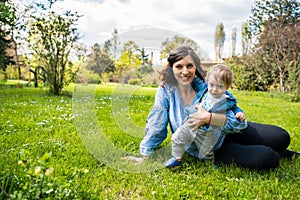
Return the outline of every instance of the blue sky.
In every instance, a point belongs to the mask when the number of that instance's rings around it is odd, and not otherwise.
[[[224,24],[226,36],[225,44],[223,53],[225,57],[230,56],[231,48],[231,31],[235,26],[237,29],[237,53],[241,52],[241,28],[242,24],[249,16],[254,0],[174,0],[64,0],[58,2],[56,6],[66,9],[70,9],[84,15],[80,20],[78,26],[80,33],[84,36],[82,40],[88,47],[93,45],[96,42],[100,44],[111,37],[115,27],[121,36],[126,35],[135,38],[131,33],[138,29],[154,28],[163,31],[153,32],[149,32],[148,37],[146,32],[139,33],[138,37],[144,37],[147,44],[139,43],[139,45],[151,46],[154,48],[160,48],[160,42],[163,38],[168,37],[170,32],[177,33],[196,41],[205,52],[213,59],[214,57],[214,34],[216,26],[220,21]],[[153,40],[157,36],[157,42],[153,42],[153,44],[149,44],[149,34]]]

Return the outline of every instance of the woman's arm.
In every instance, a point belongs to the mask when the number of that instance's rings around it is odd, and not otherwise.
[[[209,125],[220,126],[224,126],[226,123],[227,119],[225,114],[217,113],[211,113],[207,111],[201,106],[199,106],[196,113],[190,115],[188,120],[186,121],[188,122],[190,127],[193,131],[197,130],[198,127],[209,124]]]
[[[160,85],[156,93],[155,102],[154,106],[150,112],[147,118],[146,122],[145,133],[146,133],[140,145],[140,154],[144,156],[147,156],[153,153],[155,148],[164,141],[167,136],[167,132],[168,132],[167,128],[169,120],[168,115],[168,109],[169,105],[167,96],[166,92],[167,88],[166,85],[163,89]]]
[[[162,107],[156,106],[154,106],[149,115],[147,119],[146,124],[145,132],[146,134],[140,144],[140,154],[144,156],[148,156],[153,153],[155,148],[164,141],[167,136],[167,131],[168,119],[167,110]]]

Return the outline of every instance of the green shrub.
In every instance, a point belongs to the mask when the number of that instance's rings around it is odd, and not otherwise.
[[[100,82],[100,76],[97,74],[91,73],[93,74],[89,74],[87,77],[89,83],[94,84],[99,84]]]
[[[6,81],[5,78],[5,73],[1,68],[0,71],[0,82],[2,82]]]
[[[141,85],[142,84],[142,80],[138,78],[134,78],[136,79],[130,79],[128,82],[128,84],[133,85]]]

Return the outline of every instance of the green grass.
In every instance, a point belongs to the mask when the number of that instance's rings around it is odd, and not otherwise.
[[[146,118],[154,102],[155,89],[129,86],[118,86],[110,84],[99,86],[90,91],[90,86],[77,86],[73,98],[68,95],[58,97],[49,94],[46,90],[29,88],[10,88],[0,89],[0,184],[3,189],[0,194],[0,199],[6,199],[8,193],[14,199],[157,199],[300,199],[300,164],[299,159],[287,160],[282,160],[279,167],[272,171],[266,172],[251,171],[233,166],[221,166],[216,170],[211,165],[200,162],[192,157],[186,156],[186,161],[180,170],[173,171],[160,167],[164,154],[169,155],[170,136],[164,143],[162,151],[148,163],[137,167],[130,162],[119,159],[125,155],[139,155],[139,145],[142,136]],[[300,103],[287,102],[288,96],[275,93],[232,91],[238,99],[238,105],[245,111],[248,121],[252,121],[277,125],[287,130],[292,138],[290,148],[300,152]]]

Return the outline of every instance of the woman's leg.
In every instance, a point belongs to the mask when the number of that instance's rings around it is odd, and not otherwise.
[[[289,145],[290,141],[290,137],[288,133],[283,129],[279,127],[271,125],[253,123],[249,122],[247,127],[242,133],[230,134],[226,135],[224,142],[220,148],[215,153],[215,159],[216,163],[222,163],[226,164],[231,163],[235,163],[240,166],[251,169],[265,169],[265,170],[274,168],[279,165],[280,154],[286,150]]]
[[[271,147],[272,149],[276,151],[280,154],[286,150],[290,143],[290,137],[288,133],[283,129],[277,126],[265,124],[261,124],[250,122],[248,122],[248,126],[242,133],[230,134],[226,135],[225,140],[226,141],[232,143],[242,144],[247,145],[263,145],[267,147]]]
[[[248,169],[267,170],[277,167],[279,164],[280,157],[278,153],[271,148],[263,145],[245,145],[241,144],[231,143],[225,141],[221,147],[221,148],[215,151],[215,163],[218,164],[222,163],[223,164],[227,164],[234,163],[241,167],[248,168]]]

